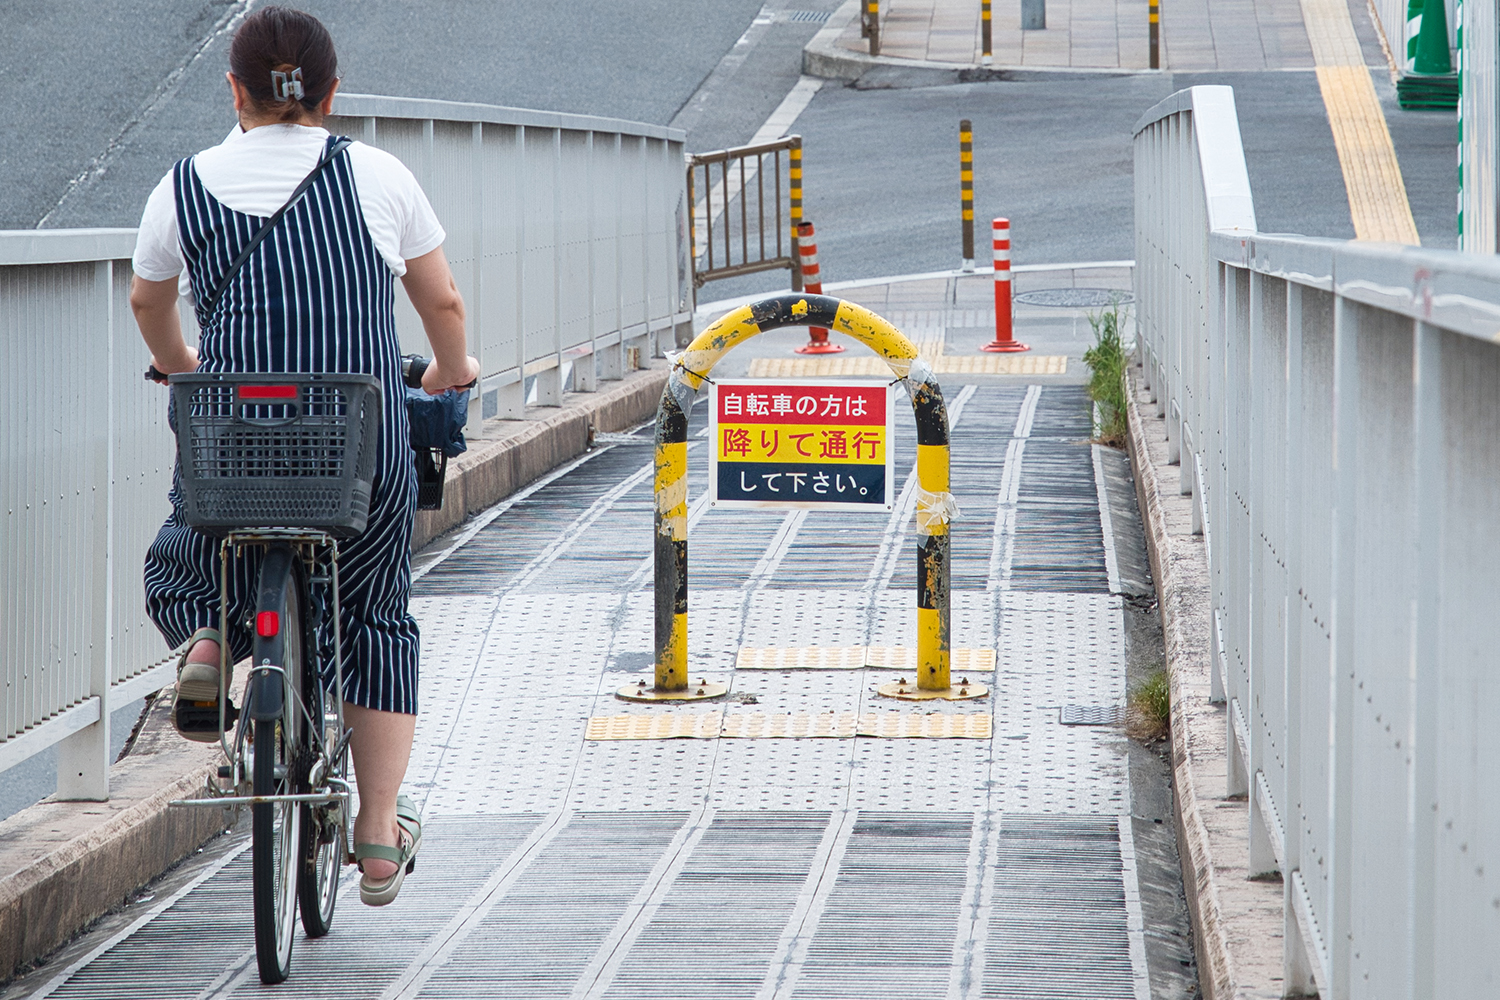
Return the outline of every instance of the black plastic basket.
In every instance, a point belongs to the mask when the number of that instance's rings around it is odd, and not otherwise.
[[[172,375],[173,423],[178,443],[180,494],[184,518],[189,526],[216,533],[245,528],[312,528],[343,537],[360,533],[367,524],[378,446],[382,398],[380,382],[369,374],[191,374]]]

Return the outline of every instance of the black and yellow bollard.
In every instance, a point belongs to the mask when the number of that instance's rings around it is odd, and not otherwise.
[[[874,56],[880,55],[879,0],[866,0],[866,23],[868,31],[869,47],[869,55]]]
[[[963,119],[960,123],[961,197],[962,227],[962,269],[967,272],[974,271],[974,201],[973,178],[972,126],[969,119]]]
[[[963,682],[956,689],[951,685],[949,524],[957,507],[949,490],[950,465],[947,414],[941,390],[929,366],[919,357],[915,345],[885,319],[858,305],[830,297],[790,294],[765,299],[728,313],[699,334],[676,360],[659,406],[656,428],[654,543],[655,573],[655,671],[652,685],[643,678],[616,691],[620,698],[644,701],[704,698],[724,694],[727,685],[691,678],[687,670],[688,600],[687,575],[687,415],[696,393],[725,353],[757,334],[780,327],[818,325],[854,337],[883,357],[896,377],[905,382],[917,425],[917,666],[917,682],[886,685],[880,691],[895,697],[963,699],[982,697],[989,692],[985,685]]]
[[[982,0],[981,7],[981,66],[988,67],[993,65],[992,46],[992,19],[991,0]]]
[[[791,228],[791,258],[793,262],[791,285],[793,291],[802,291],[803,285],[802,273],[800,265],[800,229],[803,219],[803,182],[802,147],[800,137],[792,137],[792,143],[788,151],[789,199],[789,212]]]
[[[1149,0],[1148,14],[1149,24],[1149,68],[1160,69],[1160,11],[1159,0]]]

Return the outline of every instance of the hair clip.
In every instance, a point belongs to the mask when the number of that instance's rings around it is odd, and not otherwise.
[[[304,89],[302,81],[302,70],[300,66],[288,73],[281,71],[272,71],[273,95],[276,101],[286,101],[294,99],[300,101],[304,98]]]

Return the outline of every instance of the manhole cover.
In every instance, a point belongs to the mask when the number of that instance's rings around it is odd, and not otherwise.
[[[1015,294],[1012,301],[1023,304],[1052,307],[1083,308],[1105,308],[1117,304],[1122,305],[1133,301],[1133,295],[1124,289],[1074,288],[1042,289]]]
[[[1113,725],[1119,722],[1120,710],[1114,706],[1092,705],[1064,705],[1061,709],[1060,723],[1064,725]]]

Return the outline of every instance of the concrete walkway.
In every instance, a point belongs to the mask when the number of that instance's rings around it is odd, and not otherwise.
[[[423,708],[407,787],[425,815],[422,859],[393,907],[360,907],[349,872],[332,934],[296,942],[292,994],[367,997],[531,996],[709,998],[1072,996],[1126,1000],[1192,995],[1191,955],[1178,892],[1164,762],[1107,723],[1121,708],[1131,676],[1130,647],[1161,642],[1137,597],[1151,585],[1125,456],[1089,445],[1090,412],[1076,358],[1088,340],[1084,292],[1120,296],[1130,277],[1124,269],[1071,270],[1028,278],[1018,331],[1039,353],[1066,359],[1063,374],[945,377],[954,455],[953,645],[995,651],[993,666],[970,664],[994,694],[979,701],[910,704],[875,697],[874,688],[900,675],[895,665],[761,669],[738,656],[745,647],[911,646],[915,627],[910,502],[871,514],[706,510],[701,405],[689,427],[693,549],[689,596],[691,669],[731,683],[728,697],[708,704],[638,705],[614,697],[651,665],[651,430],[605,436],[588,459],[524,492],[418,558],[413,610],[424,630]],[[248,916],[248,854],[239,829],[141,902],[11,986],[4,997],[258,996]],[[981,274],[868,284],[843,292],[896,317],[938,357],[979,359],[991,283]],[[768,333],[716,376],[789,354],[804,331]],[[896,422],[898,473],[904,481],[915,447],[910,417]],[[849,732],[821,732],[810,721],[849,717]]]
[[[1170,0],[1162,5],[1162,68],[1170,70],[1271,70],[1313,67],[1313,56],[1299,0]],[[1149,67],[1148,0],[1046,0],[1046,29],[1021,30],[1021,0],[994,0],[992,11],[992,53],[994,66],[1031,68],[1144,69]],[[978,67],[982,56],[980,3],[976,0],[885,0],[881,4],[881,56]],[[868,41],[862,38],[857,15],[837,33],[836,46],[849,52],[868,53]]]

